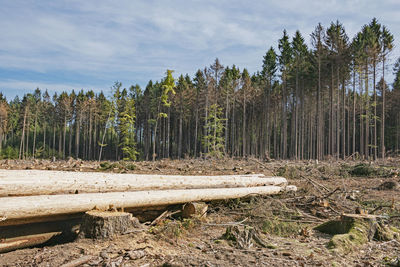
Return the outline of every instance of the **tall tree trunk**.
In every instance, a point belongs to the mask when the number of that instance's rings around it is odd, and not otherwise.
[[[365,128],[365,149],[366,159],[369,159],[370,155],[370,151],[369,130],[370,117],[369,112],[370,107],[369,104],[369,91],[368,87],[369,87],[368,81],[369,83],[368,68],[368,62],[366,62],[365,69],[365,88],[366,106],[365,111],[366,115]]]
[[[318,79],[317,98],[317,110],[316,114],[317,119],[316,146],[316,159],[321,160],[322,153],[321,144],[322,144],[321,140],[322,136],[321,127],[321,116],[322,118],[321,109],[321,60],[319,55],[318,58]]]
[[[364,106],[365,102],[363,98],[363,83],[361,75],[362,75],[361,71],[360,70],[359,76],[360,98],[360,111],[359,115],[360,125],[360,145],[359,150],[362,157],[365,158],[364,147],[365,149],[364,140],[365,142],[364,135],[364,118],[363,120],[364,112]]]
[[[46,131],[47,127],[45,126],[47,126],[45,122],[43,125],[43,151],[46,151]]]
[[[37,112],[35,112],[35,116],[34,129],[34,135],[33,140],[32,153],[34,159],[35,157],[35,152],[36,144],[36,140],[37,124]]]
[[[167,152],[166,152],[168,159],[171,155],[170,154],[170,126],[171,122],[170,117],[171,116],[170,107],[168,107],[167,128],[167,141],[166,139],[167,145],[166,143],[167,147]]]
[[[382,102],[381,129],[381,140],[380,138],[381,144],[381,155],[382,159],[385,159],[385,96],[386,92],[385,73],[385,56],[383,56],[382,75],[382,82],[383,80],[382,89]]]
[[[89,107],[89,121],[88,138],[88,159],[91,160],[92,152],[92,142],[93,138],[92,133],[93,124],[92,111],[91,107]],[[90,103],[89,105],[91,105]]]
[[[56,146],[56,127],[57,126],[53,125],[53,145],[52,150],[53,148],[52,153],[53,158],[55,156]]]
[[[62,145],[62,136],[61,125],[59,128],[58,146],[58,156],[63,156]]]
[[[205,123],[206,127],[204,127],[204,136],[208,136],[210,133],[209,134],[208,120],[208,116],[209,98],[209,89],[207,84],[206,89],[207,87],[206,92],[205,115]],[[209,142],[207,137],[204,153],[208,153]]]
[[[340,149],[340,107],[340,72],[339,65],[337,65],[337,91],[337,95],[336,114],[336,126],[335,124],[336,130],[336,153],[336,157],[337,161],[339,159]]]
[[[345,159],[346,155],[346,113],[345,96],[346,94],[345,81],[343,77],[342,86],[342,130],[342,159]]]
[[[194,141],[194,158],[198,157],[197,156],[198,140],[198,119],[199,121],[198,114],[198,93],[196,93],[196,97],[195,112],[195,124]]]
[[[78,119],[77,117],[75,124],[76,125],[75,136],[75,157],[78,158],[79,158],[80,135],[80,129],[81,115],[78,115]],[[79,112],[80,114],[82,113],[80,112]]]
[[[68,152],[69,150],[68,156],[71,157],[72,157],[72,139],[73,135],[72,134],[73,132],[71,128],[71,124],[70,122],[69,131],[69,145]]]
[[[227,89],[226,96],[226,100],[225,117],[225,136],[224,153],[227,154],[228,152],[228,148],[229,142],[228,144],[229,130],[229,98],[228,87]]]
[[[26,147],[25,145],[26,153],[26,157],[29,157],[29,142],[30,126],[30,115],[28,118],[26,130]]]
[[[287,111],[286,107],[287,103],[286,92],[286,79],[285,74],[286,76],[285,72],[283,76],[282,96],[282,119],[281,117],[282,122],[282,126],[281,133],[282,131],[281,138],[281,155],[282,159],[286,159],[287,157],[287,116],[286,111]]]
[[[334,147],[334,137],[333,118],[334,120],[333,113],[333,105],[334,99],[333,94],[334,82],[334,78],[333,63],[331,66],[331,77],[330,96],[330,109],[329,128],[329,140],[328,145],[329,147],[328,154],[332,156],[333,155]]]
[[[156,154],[157,133],[157,130],[159,118],[159,116],[161,109],[161,98],[158,102],[158,106],[157,110],[156,119],[154,130],[153,137],[153,151],[152,160],[155,161],[157,155]]]
[[[66,135],[67,121],[67,117],[68,116],[64,115],[64,119],[63,132],[63,154],[62,152],[63,156],[63,159],[65,159],[66,149]]]
[[[376,61],[374,58],[373,65],[373,85],[374,103],[374,129],[373,136],[374,134],[373,141],[373,152],[374,160],[376,160],[378,156],[377,150],[377,103],[376,84]]]
[[[183,109],[181,105],[180,109],[179,120],[179,128],[178,145],[178,158],[180,159],[182,156],[182,151],[183,127]],[[182,99],[181,100],[182,102]]]
[[[356,112],[356,70],[353,70],[353,105],[352,120],[353,124],[352,135],[352,153],[353,155],[356,151]]]
[[[23,123],[23,127],[21,137],[20,147],[19,154],[19,159],[23,159],[24,157],[24,149],[25,133],[25,126],[27,114],[27,108],[25,107]]]
[[[246,157],[246,95],[245,86],[243,86],[243,109],[242,126],[243,124],[242,131],[242,142],[243,146],[242,155],[244,157]]]
[[[294,135],[293,133],[292,138],[294,141],[293,145],[294,151],[294,156],[295,160],[299,160],[298,145],[299,134],[298,127],[298,121],[299,121],[298,117],[299,109],[299,83],[298,70],[296,67],[295,91],[294,112],[294,118],[295,116],[294,123]]]

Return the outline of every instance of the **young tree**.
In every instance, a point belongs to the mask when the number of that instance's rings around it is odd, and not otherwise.
[[[161,94],[158,98],[156,118],[151,121],[154,123],[153,155],[152,154],[153,161],[155,161],[156,155],[156,143],[157,131],[158,123],[160,118],[167,118],[167,114],[161,111],[161,105],[165,107],[170,107],[171,103],[169,100],[169,94],[175,94],[175,81],[172,75],[173,71],[174,70],[167,70],[166,72],[166,76],[162,82],[161,85]]]
[[[121,148],[123,160],[136,160],[137,155],[135,137],[135,130],[134,126],[136,117],[135,108],[135,103],[133,97],[129,96],[126,89],[123,89],[121,93],[116,96],[117,114],[117,123],[120,137],[119,140],[119,147]]]
[[[216,104],[210,105],[210,111],[209,116],[207,120],[207,124],[204,126],[210,129],[210,134],[203,137],[203,145],[208,146],[207,152],[207,157],[213,157],[220,158],[224,156],[224,139],[223,135],[224,131],[224,118],[222,118],[222,109]]]

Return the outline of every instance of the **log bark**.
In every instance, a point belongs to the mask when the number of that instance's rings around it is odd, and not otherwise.
[[[38,171],[40,170],[0,170],[0,197],[43,195],[90,193],[120,192],[127,191],[161,190],[170,189],[187,189],[212,188],[254,187],[268,185],[287,186],[287,180],[282,177],[264,177],[260,174],[256,175],[238,175],[216,176],[188,176],[166,175],[119,174],[86,172]]]
[[[68,214],[74,214],[89,211],[95,209],[109,210],[110,207],[117,208],[125,208],[146,207],[177,204],[190,202],[218,200],[247,197],[251,195],[265,195],[278,194],[283,188],[276,186],[263,186],[259,187],[235,188],[194,189],[184,190],[165,190],[126,192],[101,193],[81,194],[55,195],[12,197],[0,198],[0,217],[4,217],[0,225],[10,225],[7,223],[21,219],[26,220],[30,218]]]
[[[0,253],[8,252],[16,249],[29,247],[44,243],[48,241],[53,237],[57,235],[61,234],[61,232],[50,232],[52,233],[37,234],[35,235],[23,236],[15,238],[8,239],[2,240],[0,242]]]
[[[77,232],[81,223],[81,217],[76,218],[53,221],[32,223],[20,225],[4,226],[0,226],[0,240],[9,239],[15,238],[23,236],[29,236],[43,234],[51,232],[62,232],[64,239],[72,239],[76,238]]]

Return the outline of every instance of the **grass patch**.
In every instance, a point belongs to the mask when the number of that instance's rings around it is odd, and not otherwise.
[[[363,163],[361,163],[354,166],[349,167],[348,171],[351,176],[360,177],[390,177],[392,172],[390,168],[381,167],[379,166],[374,166],[369,164]]]
[[[303,229],[307,226],[306,225],[299,222],[287,222],[280,220],[276,218],[272,218],[264,221],[262,227],[262,231],[269,234],[284,237],[290,237],[298,235],[301,231]]]
[[[167,238],[172,239],[178,239],[179,237],[195,228],[199,223],[200,222],[194,219],[184,219],[182,220],[165,220],[158,225],[150,228],[149,231],[151,233],[158,236]]]
[[[301,174],[300,170],[297,167],[293,166],[281,166],[277,171],[277,176],[281,176],[286,178],[288,179],[292,179],[299,178]]]

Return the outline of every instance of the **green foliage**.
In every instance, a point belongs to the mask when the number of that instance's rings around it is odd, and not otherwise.
[[[236,156],[249,156],[285,159],[294,158],[305,159],[316,158],[320,160],[329,156],[344,158],[351,156],[368,159],[371,154],[397,155],[400,141],[399,115],[400,83],[400,58],[394,65],[394,83],[386,80],[384,74],[394,61],[388,55],[393,49],[394,36],[376,18],[363,26],[350,42],[343,25],[338,21],[333,21],[326,29],[319,23],[311,35],[312,51],[307,47],[304,36],[298,30],[291,37],[285,30],[276,45],[277,49],[269,47],[264,55],[260,72],[250,73],[244,68],[242,72],[234,65],[224,67],[217,58],[212,65],[198,70],[192,80],[188,73],[175,81],[172,70],[167,70],[165,76],[159,81],[150,81],[144,91],[136,84],[124,89],[119,81],[113,85],[111,94],[96,91],[60,92],[50,96],[47,91],[41,92],[39,88],[30,93],[8,100],[0,93],[0,139],[4,148],[0,156],[13,158],[17,150],[22,158],[66,158],[72,156],[83,159],[136,160],[141,152],[141,159],[169,157],[196,156],[203,150],[209,157]],[[222,106],[223,116],[220,109],[208,112],[211,104]],[[281,170],[291,177],[290,170]],[[280,79],[275,79],[279,69]],[[374,85],[382,75],[378,86]],[[227,120],[222,124],[222,116]]]
[[[171,103],[168,99],[169,93],[174,94],[176,93],[174,89],[175,87],[175,82],[173,76],[172,77],[173,70],[167,70],[166,75],[167,75],[164,80],[162,84],[163,92],[162,90],[161,101],[165,107],[169,107],[171,104]]]
[[[35,153],[35,158],[41,158],[43,154],[44,150],[44,147],[42,146],[38,148],[36,148]]]
[[[125,88],[121,93],[117,89],[114,95],[116,99],[117,111],[117,120],[118,128],[120,135],[120,140],[119,146],[121,147],[123,158],[123,160],[136,160],[137,153],[136,149],[135,134],[135,130],[134,126],[136,117],[135,102],[133,97],[127,93]]]
[[[134,163],[125,161],[119,162],[111,162],[105,161],[100,163],[100,167],[99,169],[103,171],[109,170],[114,171],[112,170],[117,170],[118,172],[131,171],[136,169],[136,165]]]
[[[206,147],[208,152],[206,157],[211,157],[220,158],[224,156],[224,135],[223,137],[224,129],[224,123],[225,119],[220,117],[222,117],[222,109],[216,104],[212,104],[210,108],[209,114],[207,119],[207,123],[205,126],[209,133],[203,137],[203,143]]]
[[[353,176],[362,177],[370,177],[374,176],[383,177],[390,175],[390,170],[382,167],[370,165],[370,164],[361,163],[351,167],[349,171],[349,174]]]
[[[1,154],[1,158],[4,159],[16,159],[18,158],[18,154],[19,152],[17,148],[16,147],[8,146],[6,148],[2,149]]]
[[[176,239],[180,237],[184,234],[190,231],[196,227],[200,222],[196,220],[191,219],[175,220],[168,220],[168,219],[163,221],[156,226],[150,227],[149,232],[158,236],[171,239],[172,238]]]
[[[288,68],[290,63],[291,63],[293,54],[291,46],[289,41],[289,37],[286,30],[285,31],[284,29],[282,38],[279,41],[279,43],[278,47],[281,54],[279,58],[279,62],[281,65],[281,70],[284,71]]]
[[[269,80],[272,80],[274,77],[277,70],[277,55],[273,47],[270,47],[265,56],[264,55],[263,64],[262,75]]]
[[[273,218],[263,221],[262,230],[265,234],[266,233],[278,236],[285,237],[295,236],[299,234],[301,230],[305,228],[307,226],[306,225],[299,222],[286,222],[279,220],[276,218]]]
[[[299,177],[301,173],[296,166],[281,166],[277,171],[277,175],[280,176],[284,177],[288,179],[295,179],[299,178]]]

